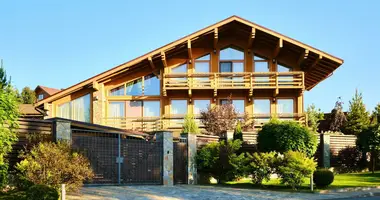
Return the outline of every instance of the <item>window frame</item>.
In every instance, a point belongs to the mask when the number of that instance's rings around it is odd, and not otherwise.
[[[193,59],[193,64],[194,62],[193,69],[193,73],[206,73],[204,72],[197,72],[195,71],[196,67],[196,64],[199,63],[208,63],[209,67],[208,73],[212,72],[211,71],[211,65],[212,55],[211,53],[207,53],[203,55]],[[209,60],[198,60],[198,59],[203,57],[209,55],[210,59],[209,57]]]
[[[296,112],[296,107],[297,105],[296,98],[292,97],[280,97],[276,98],[276,113],[277,117],[280,113],[278,111],[278,104],[279,106],[278,101],[281,100],[292,100],[293,102],[293,112],[291,113],[281,113],[282,115],[286,114],[284,115],[294,115]]]
[[[170,105],[169,103],[169,113],[168,113],[171,119],[173,116],[174,115],[174,117],[181,117],[181,115],[183,115],[182,118],[183,117],[187,114],[189,113],[189,99],[183,98],[170,98],[169,101]],[[187,104],[186,111],[186,113],[185,114],[172,114],[172,101],[174,100],[185,100]]]
[[[146,100],[134,99],[129,99],[127,100],[114,100],[108,101],[107,106],[107,118],[110,118],[109,114],[110,106],[109,108],[110,103],[115,102],[123,102],[124,104],[124,114],[123,118],[127,119],[128,118],[145,118],[144,113],[144,108],[145,102],[150,101],[152,101],[159,102],[160,106],[159,107],[159,116],[157,116],[157,118],[161,118],[162,114],[162,109],[161,111],[162,103],[161,99],[150,99]],[[127,105],[126,105],[128,101],[140,101],[142,104],[140,113],[142,117],[127,117]],[[152,118],[154,118],[153,116]]]
[[[236,100],[243,100],[244,102],[244,109],[243,113],[239,113],[240,115],[244,115],[246,112],[247,103],[245,98],[231,98],[232,104],[233,106],[233,101]],[[218,98],[218,102],[217,102],[218,104],[216,105],[224,105],[220,102],[223,100],[228,100],[228,98]]]
[[[149,73],[149,74],[144,75],[127,81],[116,85],[108,88],[107,91],[107,97],[111,98],[126,97],[134,97],[149,96],[156,97],[161,96],[162,92],[161,81],[159,77],[160,76],[153,73]],[[145,77],[151,75],[156,76],[160,83],[159,86],[159,94],[155,95],[145,95]],[[141,79],[142,88],[141,93],[143,95],[127,95],[127,83],[133,82],[139,79],[140,79]],[[125,87],[124,88],[124,94],[122,95],[110,95],[112,90],[117,88],[121,86]]]
[[[194,113],[195,107],[195,101],[200,100],[208,100],[209,102],[209,107],[213,106],[212,105],[212,98],[194,98],[196,99],[192,99],[192,104],[191,102],[192,110],[192,114],[195,115],[200,115],[200,113],[198,114]]]
[[[68,101],[66,101],[56,104],[55,109],[55,116],[58,116],[59,112],[59,107],[64,104],[69,103],[70,113],[70,118],[68,119],[78,121],[80,120],[74,119],[73,118],[73,112],[74,114],[72,107],[72,101],[74,101],[78,99],[87,96],[85,95],[89,95],[89,114],[89,122],[87,122],[83,121],[83,122],[88,123],[92,123],[93,121],[93,101],[92,97],[91,92],[88,92],[76,98],[72,99],[71,99]]]
[[[243,72],[245,72],[245,53],[244,49],[238,48],[240,47],[232,46],[227,46],[225,47],[220,49],[219,52],[219,62],[218,60],[219,67],[218,69],[219,73],[242,73],[240,72],[234,72],[235,64],[236,63],[242,64],[243,66]],[[230,48],[233,49],[242,53],[243,57],[243,59],[242,60],[238,59],[222,59],[220,55],[221,51],[228,49]],[[231,63],[232,72],[222,72],[221,69],[221,63]]]

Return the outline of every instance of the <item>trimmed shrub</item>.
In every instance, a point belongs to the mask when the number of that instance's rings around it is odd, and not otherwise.
[[[236,127],[234,131],[233,139],[235,140],[239,139],[239,140],[243,141],[243,135],[242,130],[241,123],[242,122],[238,121]]]
[[[201,148],[197,154],[196,159],[197,167],[200,172],[207,174],[211,174],[214,178],[218,180],[218,183],[221,183],[225,181],[232,180],[242,175],[243,174],[243,170],[242,166],[245,158],[244,153],[237,155],[236,152],[240,149],[242,142],[239,140],[230,140],[226,143],[225,141],[217,142],[210,143],[205,146]]]
[[[57,190],[51,187],[44,185],[34,185],[27,190],[26,194],[28,198],[28,200],[58,200],[59,198],[59,194]]]
[[[198,134],[200,133],[197,123],[196,123],[193,115],[189,114],[188,114],[184,117],[184,121],[182,129],[182,133],[184,133],[189,134],[187,133],[194,134]]]
[[[25,159],[17,164],[16,168],[18,171],[18,176],[23,180],[27,180],[35,184],[42,184],[59,190],[61,184],[66,184],[67,191],[74,191],[80,188],[85,180],[90,180],[94,175],[87,158],[75,152],[72,152],[70,145],[63,143],[44,142],[34,146],[28,154],[21,156]]]
[[[334,173],[327,169],[319,169],[315,171],[313,175],[313,180],[316,185],[316,186],[321,188],[329,186],[334,180]]]
[[[289,151],[296,151],[305,153],[308,157],[312,157],[316,151],[317,147],[317,139],[315,135],[305,127],[296,122],[292,121],[284,121],[272,120],[263,126],[262,130],[260,130],[257,138],[258,142],[258,150],[261,152],[269,152],[274,151],[282,153]]]
[[[252,154],[247,153],[247,159],[248,163],[245,167],[245,171],[247,175],[251,175],[253,184],[262,185],[263,180],[269,181],[270,179],[271,174],[275,172],[274,164],[276,163],[276,154],[275,152],[263,153],[258,153],[256,152]]]
[[[278,174],[281,178],[281,183],[287,185],[291,186],[294,190],[298,188],[303,183],[303,179],[310,176],[315,170],[317,165],[317,164],[314,160],[310,158],[305,154],[301,152],[289,151],[284,154],[282,158],[278,158],[278,162],[279,166],[277,168],[277,172]]]
[[[347,173],[358,172],[362,171],[365,167],[365,165],[362,160],[363,155],[361,151],[356,147],[346,147],[338,152],[338,155],[336,156],[337,166],[337,171],[340,173]]]

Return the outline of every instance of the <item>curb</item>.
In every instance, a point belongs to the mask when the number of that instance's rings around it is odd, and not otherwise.
[[[355,192],[366,191],[374,189],[380,189],[380,186],[374,186],[372,187],[352,187],[339,189],[331,190],[321,190],[318,192],[316,193],[323,194],[336,193],[351,192]]]

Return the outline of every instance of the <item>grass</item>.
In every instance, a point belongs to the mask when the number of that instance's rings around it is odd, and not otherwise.
[[[323,189],[338,189],[354,187],[371,187],[380,186],[380,171],[378,171],[373,174],[370,172],[357,173],[339,174],[335,175],[334,181],[329,187],[325,188],[317,188],[316,191]],[[227,187],[242,188],[254,188],[267,190],[286,191],[294,191],[288,186],[284,185],[280,183],[280,179],[272,179],[268,182],[264,182],[262,186],[258,186],[253,184],[250,179],[246,178],[240,180],[228,182],[221,186]],[[311,179],[307,178],[298,190],[298,192],[310,192],[310,180]]]

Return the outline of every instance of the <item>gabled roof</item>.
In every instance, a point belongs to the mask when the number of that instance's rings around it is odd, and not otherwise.
[[[232,16],[226,19],[191,34],[166,45],[152,51],[144,55],[122,64],[104,72],[90,78],[59,92],[37,103],[36,106],[39,106],[46,102],[50,102],[76,91],[81,88],[85,87],[89,87],[95,83],[100,82],[113,75],[127,70],[135,66],[148,65],[150,61],[161,60],[162,55],[170,56],[170,54],[174,54],[175,51],[182,51],[187,48],[188,43],[192,43],[202,39],[202,37],[215,38],[219,28],[219,32],[224,28],[230,26],[234,28],[238,28],[243,34],[247,34],[247,42],[250,37],[255,37],[259,40],[263,39],[268,44],[276,47],[279,44],[284,47],[290,52],[297,55],[296,63],[305,71],[305,81],[306,89],[309,90],[322,81],[330,76],[334,70],[338,68],[343,62],[343,60],[320,50],[293,39],[274,31],[249,21],[236,16]]]
[[[19,107],[19,111],[22,117],[23,116],[44,116],[39,112],[37,111],[33,105],[34,104],[20,104]]]
[[[38,85],[35,89],[35,92],[38,88],[44,91],[49,95],[50,95],[50,96],[55,94],[56,93],[60,92],[62,90],[54,88],[50,88],[45,86]]]

